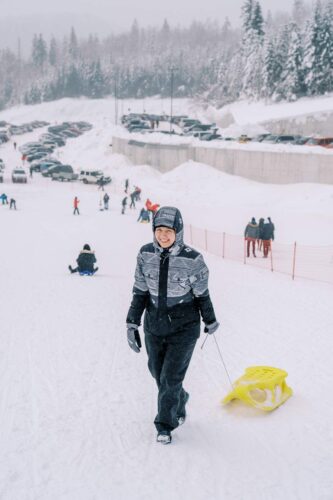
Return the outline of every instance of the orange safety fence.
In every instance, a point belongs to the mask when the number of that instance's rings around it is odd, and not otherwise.
[[[314,246],[300,245],[296,243],[290,244],[283,244],[272,241],[267,258],[263,258],[263,250],[257,241],[255,245],[255,258],[252,254],[252,244],[250,250],[250,257],[247,257],[247,249],[244,237],[205,229],[196,227],[192,225],[185,225],[185,235],[187,240],[190,244],[198,247],[214,255],[230,260],[241,262],[245,264],[289,275],[293,278],[304,278],[333,284],[333,245],[323,246]]]

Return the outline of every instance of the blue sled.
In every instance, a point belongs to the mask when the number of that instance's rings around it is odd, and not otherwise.
[[[97,269],[93,271],[80,271],[79,274],[81,276],[93,276],[97,270]]]

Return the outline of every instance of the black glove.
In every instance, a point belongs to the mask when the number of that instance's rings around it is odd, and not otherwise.
[[[128,343],[132,350],[133,350],[137,353],[139,353],[142,346],[140,337],[138,329],[138,325],[129,323],[127,323],[127,337]]]
[[[205,324],[204,333],[212,334],[216,332],[220,325],[221,324],[217,321],[214,322],[210,324]]]

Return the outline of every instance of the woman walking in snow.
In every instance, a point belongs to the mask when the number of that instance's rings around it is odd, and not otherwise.
[[[139,329],[142,314],[145,310],[144,324],[145,344],[148,355],[148,367],[157,384],[158,390],[158,410],[154,423],[157,430],[157,441],[166,444],[171,442],[171,432],[185,421],[186,413],[185,407],[190,395],[183,389],[183,382],[197,340],[200,334],[200,315],[205,323],[205,333],[213,334],[219,327],[208,290],[208,269],[201,254],[186,245],[183,240],[183,221],[179,209],[172,207],[163,207],[154,215],[153,222],[154,241],[143,246],[138,253],[132,302],[127,315],[127,337],[129,345],[136,353],[140,352],[141,344]]]

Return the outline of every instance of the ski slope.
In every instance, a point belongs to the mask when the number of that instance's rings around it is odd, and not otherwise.
[[[99,211],[100,192],[95,186],[55,183],[36,174],[27,185],[12,185],[8,179],[11,167],[21,162],[11,143],[1,148],[0,155],[7,163],[6,180],[0,189],[17,200],[17,212],[0,205],[1,251],[0,289],[1,305],[0,368],[0,500],[166,500],[187,498],[197,500],[331,500],[333,496],[331,473],[333,462],[332,405],[330,399],[333,366],[331,362],[333,313],[332,308],[332,286],[299,280],[294,283],[287,277],[205,255],[210,271],[210,292],[221,326],[216,336],[231,378],[235,380],[250,365],[272,365],[289,371],[287,380],[295,395],[273,413],[266,414],[236,402],[224,407],[219,403],[231,388],[212,338],[201,351],[202,336],[199,341],[184,384],[191,395],[186,423],[174,432],[173,445],[165,447],[155,442],[156,387],[148,371],[146,353],[134,354],[127,345],[125,319],[131,296],[136,255],[140,246],[152,239],[150,226],[136,223],[139,209],[120,214],[124,178],[143,187],[143,197],[180,207],[186,223],[206,224],[220,229],[229,222],[238,231],[252,215],[271,215],[278,228],[277,237],[293,235],[297,219],[299,237],[305,241],[321,237],[331,244],[332,190],[331,186],[270,186],[228,177],[202,165],[184,165],[164,176],[147,167],[133,167],[124,158],[113,155],[108,146],[111,129],[96,118],[94,129],[58,150],[60,158],[102,167],[111,173],[115,182],[107,190],[111,196],[109,212]],[[86,242],[96,251],[99,271],[93,278],[70,275],[66,266],[74,263],[79,251]],[[83,112],[67,104],[66,113],[74,119],[90,119]],[[72,201],[76,194],[80,200],[80,216],[72,216]],[[28,112],[31,120],[39,113],[48,117],[37,108]],[[24,142],[34,138],[40,131],[19,138]]]

